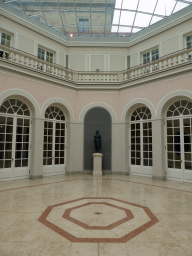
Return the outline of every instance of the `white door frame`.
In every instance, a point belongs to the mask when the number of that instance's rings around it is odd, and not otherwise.
[[[63,174],[66,172],[66,139],[67,129],[67,125],[66,121],[61,120],[63,121],[52,119],[45,119],[44,122],[52,122],[53,124],[53,133],[52,150],[52,165],[43,165],[43,175],[45,176],[49,176]],[[58,165],[54,164],[55,160],[55,139],[56,123],[61,123],[65,124],[65,135],[64,140],[65,138],[64,149],[64,164],[60,164]]]
[[[144,166],[143,163],[143,128],[143,123],[147,123],[151,122],[152,123],[151,119],[147,120],[143,120],[133,121],[129,123],[129,151],[130,169],[130,174],[135,175],[141,176],[152,177],[152,170],[153,166]],[[140,125],[140,158],[141,164],[139,165],[132,165],[131,162],[131,124],[137,124],[139,123]],[[149,153],[149,150],[148,151]]]
[[[11,180],[24,179],[29,178],[29,175],[31,163],[31,121],[31,117],[18,115],[16,114],[8,114],[0,113],[0,116],[9,117],[9,118],[13,118],[13,123],[12,142],[12,148],[11,152],[12,156],[11,163],[11,168],[6,168],[0,169],[1,175],[0,181],[6,181]],[[16,137],[17,119],[28,119],[29,121],[29,139],[28,146],[29,144],[28,151],[28,166],[24,167],[15,167],[15,161]]]
[[[192,182],[192,170],[191,173],[186,169],[185,168],[184,142],[184,131],[183,120],[186,119],[192,119],[192,116],[190,115],[182,115],[178,116],[174,117],[176,118],[169,117],[171,118],[165,118],[164,127],[164,133],[166,138],[165,141],[166,145],[165,146],[165,150],[166,170],[166,178],[167,180],[171,180],[183,182]],[[180,143],[181,161],[181,169],[172,168],[168,168],[168,158],[167,154],[168,150],[167,137],[167,120],[179,120],[180,136]],[[188,178],[189,179],[185,178],[185,174],[188,173]],[[191,127],[192,129],[192,126],[190,126]]]

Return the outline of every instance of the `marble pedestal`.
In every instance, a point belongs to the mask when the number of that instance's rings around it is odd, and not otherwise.
[[[103,154],[99,153],[95,153],[91,156],[93,156],[93,176],[102,176],[102,158]]]

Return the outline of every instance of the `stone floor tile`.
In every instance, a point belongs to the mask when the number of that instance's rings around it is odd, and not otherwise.
[[[113,243],[115,244],[107,243],[99,243],[99,256],[128,256],[127,248],[125,244],[126,243]]]
[[[70,254],[70,256],[98,256],[98,244],[96,243],[72,243]]]
[[[129,243],[131,244],[126,244],[128,253],[129,256],[159,256],[155,249],[154,248],[151,243],[144,243],[146,244],[142,243],[141,244],[137,243]]]
[[[158,254],[158,256],[187,256],[186,252],[183,249],[179,244],[173,243],[153,243],[153,245]]]

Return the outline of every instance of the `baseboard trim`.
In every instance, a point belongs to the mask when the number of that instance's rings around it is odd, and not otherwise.
[[[79,175],[83,173],[80,171],[66,171],[66,173],[64,174],[69,175]]]
[[[152,179],[157,180],[163,180],[161,181],[166,180],[166,176],[161,177],[157,176],[152,176]]]
[[[112,172],[112,175],[129,175],[129,172]]]
[[[82,171],[68,171],[67,170],[66,175],[83,175],[81,174],[89,175],[93,175],[93,170],[84,170]],[[110,170],[103,170],[102,173],[104,175],[129,175],[129,172],[113,172]]]
[[[35,175],[30,175],[30,177],[28,178],[33,179],[42,179],[43,177],[43,175],[37,175],[33,176]]]

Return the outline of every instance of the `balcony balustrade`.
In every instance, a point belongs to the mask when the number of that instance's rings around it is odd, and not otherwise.
[[[0,61],[4,61],[13,64],[25,67],[44,74],[51,75],[60,79],[71,82],[78,85],[101,84],[119,85],[125,83],[138,79],[165,71],[174,68],[187,64],[192,63],[192,48],[186,49],[181,50],[162,57],[157,60],[144,64],[139,65],[123,71],[117,72],[96,72],[91,71],[87,72],[83,72],[71,70],[59,65],[41,60],[34,56],[19,50],[11,47],[7,47],[3,45],[0,45]]]

